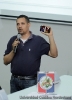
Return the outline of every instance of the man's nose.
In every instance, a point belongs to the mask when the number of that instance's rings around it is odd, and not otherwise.
[[[23,25],[19,24],[19,28],[23,27],[21,26]]]

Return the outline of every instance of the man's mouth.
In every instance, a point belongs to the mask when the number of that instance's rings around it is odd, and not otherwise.
[[[22,31],[22,29],[19,29],[19,31]]]

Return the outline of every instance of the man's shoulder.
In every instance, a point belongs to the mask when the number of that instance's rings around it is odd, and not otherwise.
[[[18,37],[15,35],[13,36],[9,39],[9,42],[12,42]]]
[[[10,38],[11,39],[16,39],[17,37],[17,35],[15,35]]]
[[[44,39],[42,36],[33,34],[34,37],[38,39]]]
[[[38,40],[42,41],[46,41],[45,40],[42,36],[38,35],[34,35],[36,34],[32,35]]]
[[[39,35],[33,35],[35,36],[35,40],[39,43],[48,43],[46,39],[43,37]]]

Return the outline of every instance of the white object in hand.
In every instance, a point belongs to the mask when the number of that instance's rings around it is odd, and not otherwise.
[[[55,84],[60,82],[60,78],[58,74],[55,72],[53,73],[55,73],[55,77],[54,84]]]

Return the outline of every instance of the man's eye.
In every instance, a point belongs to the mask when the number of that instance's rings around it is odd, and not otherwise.
[[[23,26],[25,23],[22,23]]]
[[[17,23],[17,25],[18,27],[19,23]]]

